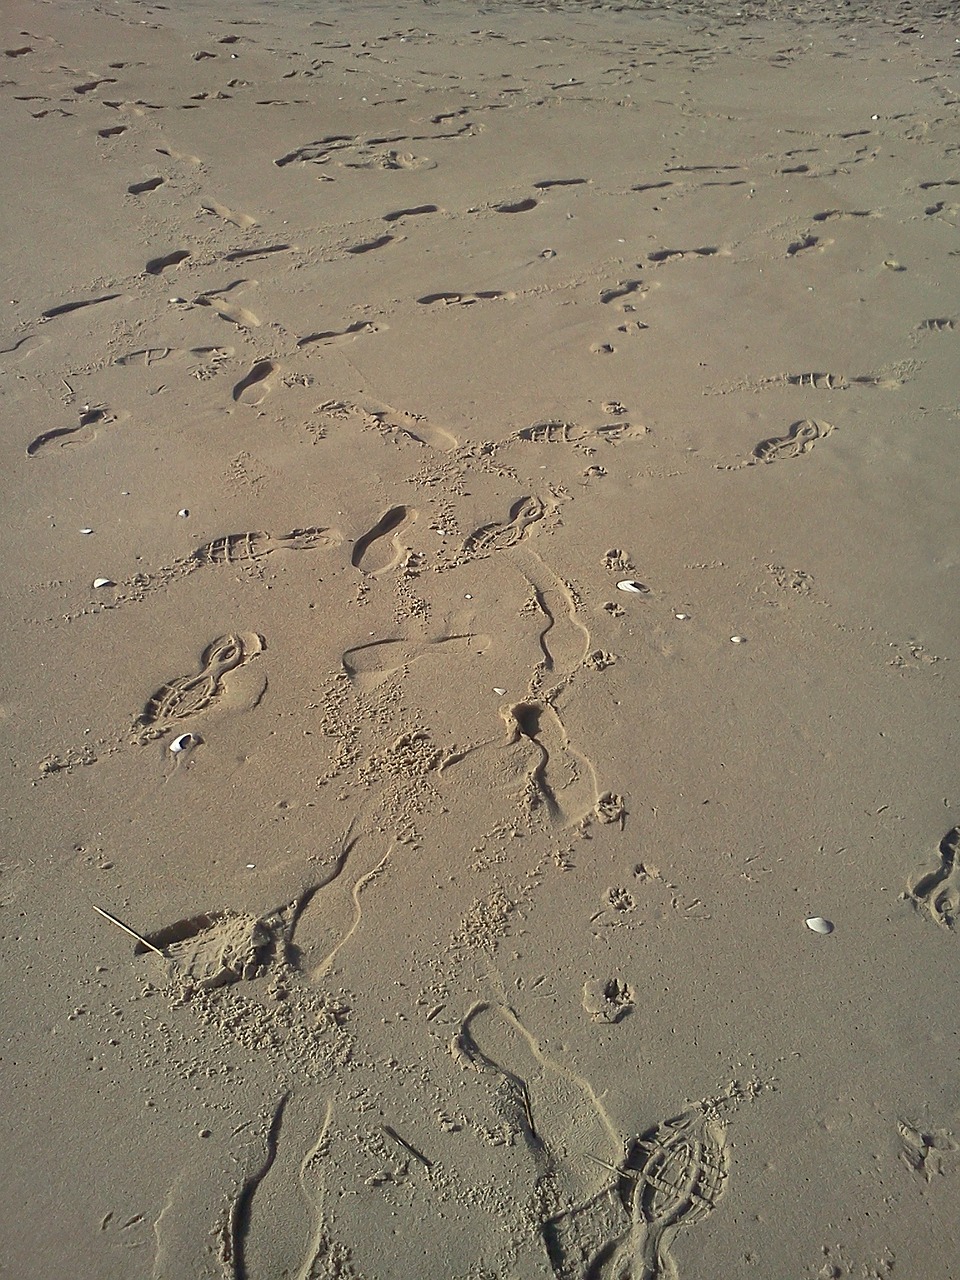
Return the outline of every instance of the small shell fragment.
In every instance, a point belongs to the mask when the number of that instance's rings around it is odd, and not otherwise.
[[[492,691],[499,696],[503,696],[506,692],[506,688],[494,687]]]
[[[94,531],[92,528],[87,527],[79,529],[79,533],[82,535],[92,535]]]
[[[98,589],[108,587],[115,585],[109,578],[99,577],[93,580],[93,588]]]
[[[741,644],[746,643],[746,637],[739,635],[734,635],[730,637],[731,642],[735,644]]]
[[[649,594],[649,589],[643,584],[635,580],[622,580],[617,583],[617,588],[622,591],[626,592],[644,594]]]
[[[169,748],[170,752],[174,754],[179,754],[196,744],[199,740],[194,734],[187,732],[179,735],[170,743]]]
[[[183,518],[188,518],[190,513],[188,508],[183,508],[177,511],[178,517]]]
[[[834,928],[833,923],[822,917],[817,916],[805,919],[806,928],[818,934],[827,935],[833,932]]]
[[[683,613],[675,613],[675,618],[678,620],[689,620],[690,615]]]

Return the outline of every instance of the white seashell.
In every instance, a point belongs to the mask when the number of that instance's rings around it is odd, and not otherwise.
[[[689,620],[690,615],[683,613],[676,613],[674,617],[678,620]]]
[[[81,528],[79,531],[80,534],[85,535],[90,535],[95,531],[91,528]]]
[[[735,644],[741,644],[746,643],[746,637],[739,635],[734,635],[730,637],[731,642]]]
[[[170,752],[174,754],[178,754],[186,750],[200,740],[194,734],[187,732],[179,735],[170,743],[169,748]]]
[[[821,916],[807,918],[805,921],[806,927],[812,931],[819,934],[826,935],[832,933],[834,929],[834,924]]]
[[[176,514],[181,518],[185,518],[189,517],[189,510],[186,508],[181,508]]]
[[[649,594],[649,589],[640,582],[633,580],[623,580],[617,583],[618,589],[625,592],[644,594]]]
[[[94,580],[92,585],[96,589],[107,587],[115,585],[110,579],[103,577],[99,577]]]
[[[492,691],[497,695],[502,696],[506,694],[506,689],[497,687],[494,687]]]

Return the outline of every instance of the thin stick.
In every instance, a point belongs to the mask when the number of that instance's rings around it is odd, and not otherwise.
[[[154,945],[141,935],[105,910],[92,904],[94,910],[137,941],[146,948],[165,959],[167,958],[164,951]]]
[[[389,1125],[382,1125],[382,1132],[394,1140],[410,1154],[425,1166],[428,1170],[432,1168],[432,1162],[418,1150],[403,1138]]]

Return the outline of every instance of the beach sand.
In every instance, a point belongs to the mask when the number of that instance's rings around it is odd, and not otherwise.
[[[661,7],[391,1],[350,5],[7,1],[3,10],[3,510],[4,980],[2,1272],[19,1280],[411,1280],[813,1280],[960,1275],[958,680],[960,676],[958,50],[946,7]]]

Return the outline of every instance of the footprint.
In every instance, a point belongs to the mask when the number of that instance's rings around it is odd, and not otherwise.
[[[562,187],[577,186],[586,184],[588,180],[584,178],[574,178],[570,179],[558,179],[538,181],[532,184],[535,190],[547,190],[557,187]]]
[[[547,566],[534,552],[528,556],[524,575],[532,588],[535,606],[546,622],[539,639],[542,656],[539,675],[548,675],[552,680],[564,683],[583,665],[592,643],[590,632],[580,621],[573,589]],[[531,687],[540,682],[535,678]]]
[[[464,633],[425,641],[391,638],[353,647],[344,651],[341,657],[342,668],[353,684],[363,692],[370,692],[398,671],[402,671],[414,662],[424,658],[441,658],[454,659],[468,653],[484,653],[492,643],[491,637],[482,634]]]
[[[278,243],[270,245],[259,246],[233,251],[223,255],[223,261],[232,262],[249,260],[255,258],[262,258],[273,254],[291,250],[295,246],[285,243]]]
[[[934,871],[922,874],[909,884],[903,898],[912,901],[917,908],[923,911],[938,925],[949,930],[955,930],[960,919],[960,868],[957,864],[957,858],[960,851],[960,827],[953,827],[941,840],[938,851],[939,865]]]
[[[607,305],[618,302],[624,298],[636,294],[644,294],[649,290],[642,280],[629,280],[620,282],[616,287],[602,290],[600,294],[600,301]],[[620,307],[619,310],[626,310],[626,307]]]
[[[60,448],[89,443],[96,438],[97,432],[93,428],[98,424],[104,424],[117,420],[101,408],[93,408],[81,414],[79,422],[74,426],[50,429],[34,438],[26,449],[27,456],[34,457],[45,451],[50,451],[52,446]]]
[[[494,206],[495,211],[501,213],[514,214],[529,211],[537,207],[539,201],[528,197],[515,202],[508,202],[499,204]]]
[[[459,439],[446,429],[429,421],[424,415],[383,407],[359,410],[369,425],[376,427],[385,434],[411,441],[417,444],[448,452],[455,450],[459,447]]]
[[[256,362],[244,378],[236,383],[232,392],[232,400],[254,407],[260,405],[273,388],[273,376],[279,367],[271,360],[265,359]]]
[[[598,791],[596,771],[591,762],[574,749],[558,712],[548,697],[529,699],[508,705],[500,711],[507,730],[507,737],[504,747],[518,753],[515,766],[520,778],[520,799],[522,807],[531,815],[543,814],[549,825],[568,828],[586,823],[596,811]]]
[[[419,305],[456,305],[469,306],[481,301],[492,300],[503,298],[512,298],[513,295],[497,290],[489,290],[473,293],[444,292],[425,295],[417,299]]]
[[[238,280],[220,290],[204,292],[194,299],[195,305],[208,306],[215,310],[220,317],[242,328],[253,328],[261,326],[261,320],[256,314],[226,297],[226,295],[255,285],[257,281],[247,280]]]
[[[226,206],[214,201],[200,203],[201,211],[213,214],[241,229],[245,230],[258,225],[256,220],[251,216],[241,212],[233,210]]]
[[[547,513],[548,509],[542,500],[534,496],[525,496],[517,500],[510,509],[507,521],[489,523],[481,526],[468,536],[463,545],[462,551],[467,557],[485,556],[494,551],[506,550],[518,544]]]
[[[547,1054],[540,1043],[507,1005],[481,1002],[471,1007],[451,1041],[450,1052],[455,1062],[488,1083],[490,1104],[501,1129],[505,1129],[512,1144],[524,1149],[532,1166],[531,1205],[539,1222],[540,1237],[554,1275],[561,1280],[599,1280],[608,1273],[587,1269],[586,1265],[597,1252],[597,1243],[623,1230],[624,1211],[610,1184],[610,1172],[617,1168],[602,1158],[617,1159],[624,1145],[594,1088],[573,1070]],[[640,1272],[609,1272],[610,1280],[640,1279]],[[564,1229],[569,1219],[575,1221],[576,1233]]]
[[[127,189],[128,193],[132,195],[138,195],[154,191],[164,184],[164,179],[158,175],[145,180],[129,185]]]
[[[57,305],[42,312],[40,321],[45,321],[58,316],[65,315],[84,308],[101,304],[123,297],[117,293],[110,293],[99,297],[80,300]]]
[[[422,205],[393,211],[383,215],[383,221],[391,223],[407,217],[422,215],[439,211],[438,206],[431,204]]]
[[[283,535],[272,535],[262,532],[254,532],[226,535],[196,549],[187,560],[177,563],[203,565],[244,564],[255,563],[279,551],[297,551],[319,549],[333,549],[342,544],[342,536],[335,530],[323,527],[300,528]]]
[[[633,1008],[635,1001],[635,991],[630,985],[618,977],[614,976],[606,979],[595,979],[586,981],[583,988],[582,1007],[594,1022],[615,1024],[621,1021]]]
[[[762,441],[754,448],[752,457],[747,466],[758,462],[769,463],[779,460],[797,457],[811,450],[816,441],[824,437],[835,429],[830,423],[802,420],[793,424],[785,437],[775,437]]]
[[[325,345],[338,345],[353,341],[359,334],[374,334],[388,327],[382,323],[378,324],[370,321],[356,321],[341,331],[324,331],[304,336],[297,341],[297,347],[301,348],[316,343],[321,343]]]
[[[140,366],[149,367],[163,360],[169,359],[174,363],[181,363],[188,359],[194,359],[202,362],[201,368],[206,366],[210,371],[234,355],[233,347],[223,347],[213,346],[184,349],[162,348],[152,348],[137,350],[116,358],[114,364],[121,367]],[[198,368],[194,373],[197,377],[202,376]]]
[[[616,442],[622,440],[640,439],[648,434],[648,428],[642,425],[625,422],[618,422],[595,428],[580,427],[575,424],[557,421],[545,421],[517,431],[515,438],[523,442],[552,444],[559,443],[578,445],[594,441]]]
[[[147,942],[164,952],[170,964],[171,976],[200,989],[208,991],[242,980],[254,979],[264,973],[276,951],[276,938],[266,922],[250,914],[231,911],[202,913],[145,935]],[[138,943],[135,954],[147,954],[149,949]]]
[[[720,247],[710,246],[685,249],[664,249],[648,254],[648,260],[654,264],[660,264],[670,261],[687,257],[710,257],[720,254]]]
[[[178,265],[190,257],[189,251],[180,250],[149,260],[146,264],[144,269],[146,274],[155,275],[161,274],[166,268]]]
[[[399,563],[407,549],[400,537],[401,533],[416,521],[418,514],[416,510],[399,504],[387,511],[376,524],[356,541],[351,558],[351,564],[367,576],[379,576],[387,572]],[[383,545],[385,539],[389,539],[387,546]]]
[[[107,139],[120,136],[127,131],[128,126],[113,126],[97,130],[97,136],[102,139]]]
[[[726,1126],[717,1113],[716,1104],[704,1104],[656,1126],[628,1144],[624,1160],[614,1171],[617,1176],[613,1189],[629,1226],[597,1248],[593,1228],[582,1209],[556,1216],[548,1224],[547,1242],[558,1280],[571,1280],[580,1276],[593,1280],[677,1280],[678,1267],[669,1250],[679,1230],[703,1220],[714,1209],[723,1195],[729,1171],[729,1150],[726,1143]],[[571,1269],[574,1259],[588,1257],[590,1263],[579,1271]]]
[[[356,255],[363,254],[384,247],[394,241],[393,235],[385,234],[381,236],[369,241],[356,244],[347,248],[345,252]]]
[[[224,698],[223,680],[227,674],[241,667],[261,653],[265,647],[264,639],[255,632],[227,634],[214,640],[202,654],[200,671],[195,675],[178,677],[161,687],[148,701],[138,721],[140,742],[158,737],[208,709]],[[243,702],[247,708],[255,706],[264,692],[265,682],[261,682],[258,691],[251,685]]]

